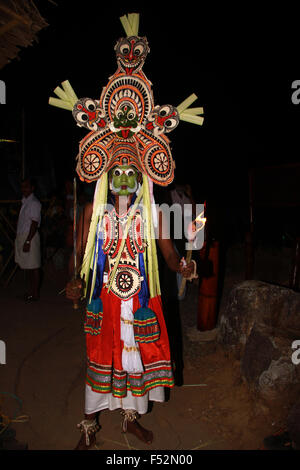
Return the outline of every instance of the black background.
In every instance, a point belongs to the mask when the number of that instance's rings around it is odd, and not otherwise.
[[[36,6],[50,25],[39,33],[39,42],[21,51],[20,56],[2,69],[0,78],[6,82],[7,104],[1,107],[1,137],[21,139],[20,109],[24,108],[26,172],[43,182],[47,193],[53,184],[59,187],[66,178],[73,178],[78,144],[86,132],[76,126],[70,112],[49,106],[48,97],[53,96],[53,89],[68,78],[78,97],[87,96],[98,99],[108,79],[116,70],[114,46],[118,38],[125,35],[119,17],[130,12],[140,12],[139,35],[147,37],[151,49],[143,69],[148,79],[152,82],[155,104],[169,103],[176,106],[192,93],[196,93],[199,99],[191,106],[204,106],[205,119],[203,127],[182,122],[170,136],[173,155],[176,162],[176,182],[190,182],[197,202],[210,198],[231,206],[246,205],[248,196],[247,169],[254,165],[299,162],[298,140],[300,120],[300,107],[291,102],[292,82],[298,78],[298,59],[296,38],[298,29],[296,12],[270,6],[264,11],[253,3],[244,6],[211,4],[186,1],[181,5],[168,2],[127,2],[121,5],[114,2],[81,2],[57,1],[56,5],[47,1],[36,1]],[[8,145],[1,144],[2,162],[7,161]],[[17,164],[15,173],[21,172]]]

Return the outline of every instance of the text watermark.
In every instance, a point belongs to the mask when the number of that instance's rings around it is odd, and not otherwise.
[[[0,340],[0,364],[6,364],[6,345],[4,341],[2,340]]]
[[[291,100],[294,105],[296,105],[300,104],[300,80],[294,80],[292,83],[291,87],[293,91],[291,96]]]
[[[0,80],[0,104],[6,104],[6,86],[4,81],[2,80]]]
[[[300,363],[300,340],[295,340],[292,344],[292,349],[296,349],[295,350],[292,355],[292,361],[294,365],[299,365]]]
[[[206,220],[204,216],[205,204],[196,204],[194,212],[192,204],[182,204],[175,203],[171,205],[165,204],[152,204],[150,208],[151,218],[147,212],[148,208],[141,203],[137,206],[136,210],[140,212],[143,221],[142,236],[148,233],[152,239],[161,239],[186,240],[185,246],[186,250],[200,250],[204,244],[205,234],[204,229]],[[108,231],[113,238],[118,231],[118,238],[122,239],[125,235],[126,231],[117,229],[120,222],[119,218],[109,217],[108,226],[106,220],[102,218],[102,225],[98,234],[99,240],[107,236]],[[110,204],[106,204],[102,208],[99,205],[99,213],[110,214],[115,214],[115,206]],[[121,197],[119,204],[119,214],[127,213],[127,199],[125,195],[123,203],[123,208]],[[148,219],[153,221],[153,230],[150,230],[147,224]],[[127,236],[132,237],[137,236],[136,232],[128,231]]]

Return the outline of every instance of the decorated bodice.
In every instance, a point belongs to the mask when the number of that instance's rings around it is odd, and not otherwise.
[[[143,278],[140,267],[140,256],[144,251],[143,222],[141,212],[137,210],[131,220],[121,257],[112,283],[111,290],[116,296],[123,300],[128,300],[140,291]],[[115,262],[120,250],[122,240],[125,235],[129,214],[128,212],[122,215],[117,214],[114,208],[111,212],[105,212],[103,220],[103,244],[102,248],[104,253],[107,257],[109,268],[108,278],[110,278]]]

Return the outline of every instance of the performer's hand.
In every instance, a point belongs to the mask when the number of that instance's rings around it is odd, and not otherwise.
[[[191,242],[193,242],[197,234],[197,223],[194,221],[193,221],[188,224],[187,231],[188,240]]]
[[[25,242],[23,246],[23,252],[28,253],[30,250],[30,243]]]
[[[81,298],[82,294],[83,284],[83,280],[81,279],[75,279],[77,280],[73,280],[67,283],[66,290],[66,297],[70,300],[74,301],[78,301]]]
[[[196,270],[195,267],[195,263],[192,261],[189,263],[187,265],[183,257],[180,262],[179,272],[183,277],[188,279],[191,278],[197,277],[198,276],[194,275]]]

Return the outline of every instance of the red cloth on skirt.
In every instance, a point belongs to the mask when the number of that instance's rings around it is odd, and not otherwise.
[[[111,393],[116,397],[125,397],[128,389],[136,396],[144,396],[150,389],[160,386],[173,387],[174,383],[170,358],[169,342],[162,309],[161,296],[149,299],[148,307],[155,312],[160,328],[160,338],[152,343],[138,343],[144,369],[144,373],[128,373],[122,369],[122,356],[123,342],[120,335],[121,300],[113,293],[107,293],[107,289],[104,285],[101,295],[103,306],[103,313],[100,321],[101,327],[96,334],[86,333],[87,359],[87,371],[86,382],[95,392],[104,393]],[[141,307],[137,293],[133,298],[133,314]]]

